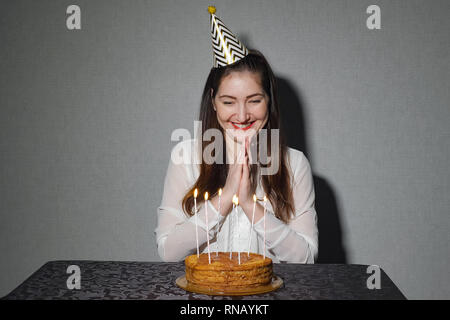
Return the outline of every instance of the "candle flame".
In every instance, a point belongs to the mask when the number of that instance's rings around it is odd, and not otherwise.
[[[264,196],[264,202],[268,201],[267,200],[267,198],[268,197]]]
[[[207,201],[209,196],[208,192],[205,192],[204,198],[206,202]]]
[[[221,196],[222,192],[222,188],[220,188],[218,192],[219,196]]]
[[[257,198],[255,193],[253,196],[253,201],[256,202]]]
[[[239,203],[239,201],[237,195],[234,195],[233,198],[232,202],[236,205],[240,204]]]
[[[197,187],[194,191],[194,198],[197,198],[198,194],[198,190]]]

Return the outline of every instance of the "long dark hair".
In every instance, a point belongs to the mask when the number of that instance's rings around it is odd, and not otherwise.
[[[220,157],[226,160],[225,133],[218,121],[212,102],[223,78],[232,72],[241,71],[250,71],[259,75],[262,87],[269,99],[268,108],[268,119],[264,127],[268,131],[267,138],[268,156],[271,156],[270,129],[280,129],[279,109],[276,86],[276,79],[265,57],[258,50],[249,50],[249,54],[237,62],[224,67],[212,68],[205,84],[202,96],[199,119],[202,123],[202,132],[212,128],[222,131],[222,140],[223,149]],[[282,129],[280,135],[278,158],[279,167],[277,173],[270,175],[261,175],[263,189],[274,209],[276,217],[287,223],[294,213],[294,206],[290,174],[287,163],[287,149]],[[196,182],[183,198],[182,205],[184,211],[188,216],[193,216],[194,199],[193,192],[197,188],[200,195],[207,191],[211,194],[211,198],[215,196],[220,188],[224,186],[229,168],[227,163],[216,163],[208,164],[202,161],[200,168],[200,174]],[[254,193],[257,185],[258,164],[250,164],[251,187]],[[202,151],[210,142],[202,141]],[[197,201],[202,201],[200,196]]]

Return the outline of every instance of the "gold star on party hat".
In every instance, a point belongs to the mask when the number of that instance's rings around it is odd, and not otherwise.
[[[210,14],[210,21],[213,52],[213,65],[215,68],[232,64],[238,61],[248,55],[248,50],[236,37],[224,24],[215,14],[216,10],[215,6],[209,6],[208,11]]]

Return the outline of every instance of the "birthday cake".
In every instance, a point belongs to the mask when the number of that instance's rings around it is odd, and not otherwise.
[[[220,252],[218,254],[214,252],[211,255],[211,263],[209,263],[208,254],[192,255],[185,257],[186,279],[189,284],[208,289],[216,290],[238,288],[238,289],[247,288],[252,288],[269,284],[272,280],[273,275],[272,266],[272,260],[259,254],[243,252],[240,253],[240,262],[237,251],[233,253],[230,260],[230,252]]]

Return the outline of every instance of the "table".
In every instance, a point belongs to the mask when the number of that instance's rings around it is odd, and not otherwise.
[[[274,264],[274,273],[284,280],[283,287],[273,292],[254,296],[226,297],[211,296],[187,292],[175,285],[176,278],[184,274],[184,262],[169,263],[157,262],[82,261],[51,261],[46,263],[13,291],[2,299],[4,300],[27,299],[79,299],[88,300],[92,299],[185,300],[223,299],[282,300],[340,299],[387,299],[407,299],[380,267],[380,289],[367,289],[367,280],[373,273],[367,273],[368,265],[328,264],[316,264],[312,265],[296,264]],[[69,290],[67,286],[67,279],[72,275],[67,273],[67,268],[72,265],[79,266],[81,274],[81,288]]]

